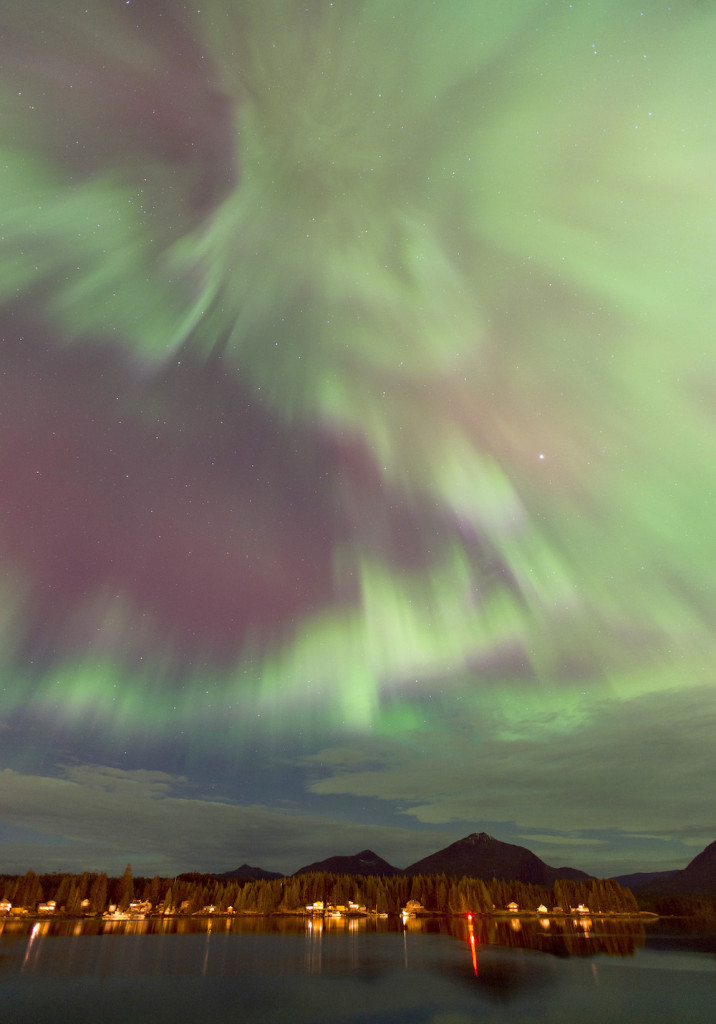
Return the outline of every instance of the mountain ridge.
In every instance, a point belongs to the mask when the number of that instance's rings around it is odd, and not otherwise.
[[[301,868],[294,872],[292,877],[312,872],[326,872],[336,874],[346,874],[387,877],[402,874],[401,869],[395,867],[370,850],[366,849],[352,856],[333,856],[321,861],[314,862]]]
[[[620,886],[632,889],[638,889],[658,880],[665,880],[672,877],[678,873],[678,868],[673,870],[652,872],[635,872],[621,875],[611,876],[612,880],[617,882]]]
[[[508,881],[520,881],[548,885],[559,879],[581,881],[594,877],[578,869],[568,867],[552,868],[526,848],[503,842],[483,832],[475,832],[438,851],[403,868],[391,864],[368,848],[353,855],[336,855],[305,865],[288,875],[282,875],[245,865],[216,877],[225,878],[293,877],[311,872],[322,872],[335,874],[374,875],[388,877],[396,875],[441,874],[451,877],[466,875],[490,880],[494,877]]]
[[[668,874],[662,874],[638,888],[639,897],[680,896],[705,896],[716,897],[716,840],[708,845],[689,862],[685,868]]]
[[[216,875],[217,878],[228,880],[232,879],[247,880],[268,880],[284,877],[282,873],[269,871],[263,869],[259,867],[251,866],[245,863],[235,869]]]
[[[583,881],[596,877],[581,870],[565,866],[553,868],[527,848],[500,841],[484,832],[473,832],[448,846],[403,868],[395,867],[368,848],[353,855],[336,855],[306,865],[289,875],[243,864],[239,868],[215,876],[223,879],[236,878],[249,880],[292,877],[312,872],[319,873],[390,876],[394,875],[443,874],[449,877],[474,877],[489,881],[493,878],[552,887],[557,880]],[[716,840],[692,859],[684,869],[661,872],[637,872],[612,877],[619,885],[639,889],[639,895],[716,894]]]

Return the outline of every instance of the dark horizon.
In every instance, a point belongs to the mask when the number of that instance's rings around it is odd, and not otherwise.
[[[135,871],[130,861],[125,861],[125,871],[128,866],[135,878],[149,879],[158,875],[164,879],[192,875],[210,876],[219,879],[240,878],[233,873],[244,867],[278,878],[294,878],[309,871],[331,874],[362,874],[355,871],[344,872],[319,866],[325,862],[337,860],[356,860],[363,854],[371,854],[384,862],[382,855],[371,849],[365,848],[350,854],[330,854],[286,872],[276,871],[246,858],[233,867],[222,870],[207,870],[196,867],[183,869],[164,875],[158,872],[143,873]],[[616,872],[608,875],[591,872],[574,864],[549,864],[539,857],[550,869],[583,872],[587,877],[597,879],[613,878],[617,880],[634,875],[670,875],[681,872],[691,865],[692,861],[715,845],[715,841],[710,843],[679,867],[647,870],[639,868],[626,872]],[[0,871],[0,874],[9,874],[20,877],[31,871],[38,875],[57,875],[106,874],[108,878],[119,878],[123,872],[113,873],[104,869],[96,868],[38,870],[32,864],[21,871]],[[409,877],[408,872],[425,857],[421,857],[401,867],[391,862],[386,862],[396,875]],[[425,855],[427,857],[444,852],[478,834],[471,833]],[[479,834],[505,847],[525,850],[531,854],[535,852],[522,844],[510,844],[484,833]],[[437,872],[427,871],[420,873],[433,874]],[[716,891],[716,878],[713,885]]]

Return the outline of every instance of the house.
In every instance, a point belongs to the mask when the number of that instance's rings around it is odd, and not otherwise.
[[[408,900],[401,912],[404,915],[409,916],[413,916],[419,913],[425,913],[425,908],[418,900]]]
[[[537,913],[541,914],[545,914],[549,912],[547,907],[543,904],[539,904],[541,905],[537,908]]]
[[[152,903],[149,901],[136,900],[129,903],[128,910],[130,914],[145,913],[149,913],[152,908]]]
[[[306,906],[306,910],[310,913],[317,914],[323,914],[324,910],[324,901],[316,901],[312,904]]]
[[[9,914],[12,908],[12,905],[10,901],[6,899],[2,899],[0,902],[0,914]]]
[[[585,914],[589,914],[590,912],[588,907],[581,903],[575,908],[571,908],[573,913]]]
[[[513,901],[508,904],[506,908],[510,913],[517,913],[519,909],[518,904]]]
[[[37,912],[43,914],[53,914],[56,909],[56,901],[53,900],[42,903],[39,903],[37,907]]]

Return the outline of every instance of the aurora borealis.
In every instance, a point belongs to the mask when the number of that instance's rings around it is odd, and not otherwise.
[[[246,861],[277,871],[367,847],[403,866],[476,829],[528,847],[546,860],[600,874],[683,866],[716,835],[712,790],[715,764],[716,366],[713,287],[716,222],[712,4],[530,0],[209,0],[196,6],[163,0],[29,0],[2,14],[0,246],[0,672],[0,837],[4,871],[45,870],[224,871]]]

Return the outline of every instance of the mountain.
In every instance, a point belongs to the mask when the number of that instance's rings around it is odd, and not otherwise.
[[[677,874],[675,878],[681,885],[690,886],[693,890],[716,891],[716,840],[710,844],[689,863],[685,869]]]
[[[612,880],[616,881],[621,887],[625,887],[633,890],[649,884],[657,880],[665,880],[677,874],[678,870],[669,870],[671,871],[653,872],[637,872],[613,877]]]
[[[670,873],[670,877],[660,876],[649,883],[639,888],[639,898],[663,896],[695,896],[716,898],[716,840],[695,857],[684,869]]]
[[[439,851],[402,869],[394,867],[368,848],[352,856],[335,856],[301,867],[293,875],[301,875],[309,872],[387,877],[396,875],[441,874],[451,877],[471,876],[489,881],[493,878],[549,886],[559,879],[583,881],[593,876],[569,867],[552,868],[525,847],[502,842],[482,832],[471,834]],[[639,872],[614,877],[615,882],[626,888],[638,889],[639,899],[674,895],[705,896],[716,898],[716,841],[709,845],[682,870],[662,872]],[[282,878],[286,875],[243,864],[238,869],[214,876],[221,879],[255,880]]]
[[[324,872],[336,874],[348,874],[366,876],[379,876],[386,877],[405,873],[381,858],[371,850],[364,850],[352,856],[334,856],[322,861],[312,863],[297,870],[293,875],[299,875],[311,872]]]
[[[251,866],[246,863],[236,869],[214,876],[220,879],[254,880],[261,879],[274,879],[286,877],[280,873],[267,871],[258,867]]]
[[[452,877],[470,876],[490,880],[494,877],[498,879],[550,886],[558,879],[582,881],[592,876],[572,868],[552,868],[526,848],[502,842],[482,832],[472,834],[429,856],[410,865],[404,873],[408,875],[423,874],[442,874]]]

